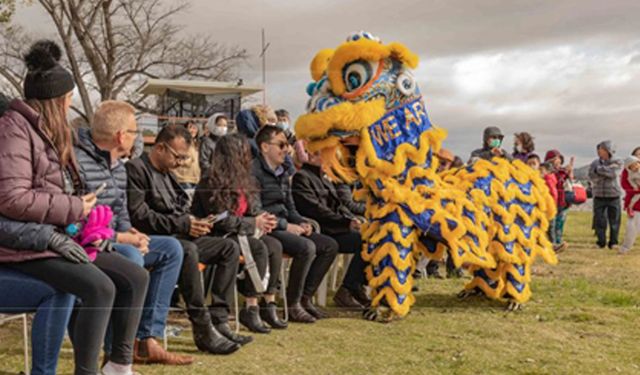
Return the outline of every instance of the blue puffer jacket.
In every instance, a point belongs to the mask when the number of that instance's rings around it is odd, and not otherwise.
[[[112,166],[110,152],[101,150],[93,143],[89,129],[83,128],[78,130],[78,140],[74,149],[79,167],[80,175],[87,189],[87,192],[91,192],[97,189],[101,184],[106,183],[106,188],[103,193],[98,196],[97,204],[110,206],[114,215],[112,224],[112,228],[117,232],[125,232],[131,228],[131,224],[127,206],[126,196],[127,180],[126,168],[121,160],[117,160]]]

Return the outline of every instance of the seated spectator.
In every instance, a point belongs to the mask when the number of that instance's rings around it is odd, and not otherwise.
[[[250,172],[251,166],[251,150],[246,138],[238,134],[222,137],[219,141],[212,158],[215,167],[209,172],[207,179],[201,182],[197,189],[192,212],[198,216],[218,215],[227,212],[229,216],[217,223],[214,230],[219,235],[231,235],[236,242],[238,234],[247,236],[251,252],[261,278],[264,279],[268,268],[268,281],[262,310],[258,305],[258,294],[250,278],[246,274],[240,289],[244,296],[246,305],[239,313],[240,322],[252,332],[267,333],[271,330],[264,325],[263,320],[273,328],[282,329],[288,327],[277,315],[276,295],[282,262],[282,246],[278,240],[268,235],[276,226],[277,220],[275,216],[262,210],[260,206],[258,185]]]
[[[539,170],[541,163],[540,157],[536,153],[532,153],[530,154],[529,154],[525,162],[530,167],[535,170]]]
[[[469,162],[471,164],[478,159],[490,160],[495,157],[502,157],[511,160],[511,156],[502,147],[502,143],[504,136],[499,128],[494,126],[485,128],[483,135],[483,147],[479,149],[474,150],[471,154]]]
[[[563,241],[563,237],[564,229],[570,205],[567,201],[564,187],[567,180],[573,180],[573,169],[574,159],[572,156],[568,165],[563,167],[564,161],[564,157],[559,151],[554,149],[546,153],[544,162],[549,164],[552,168],[551,172],[555,175],[557,183],[557,201],[556,199],[557,213],[555,219],[555,227],[551,233],[550,238],[556,251],[560,249],[564,250],[568,247],[567,243]]]
[[[337,306],[341,307],[363,309],[371,304],[364,290],[365,282],[365,263],[361,256],[363,243],[360,233],[361,220],[342,203],[334,186],[323,174],[320,152],[309,154],[309,161],[293,176],[292,185],[292,193],[295,204],[301,214],[315,220],[320,224],[321,232],[335,239],[339,246],[339,252],[354,255],[341,286],[334,297]]]
[[[189,150],[190,158],[182,164],[176,168],[173,172],[176,177],[176,179],[183,189],[188,193],[190,197],[193,197],[194,191],[201,178],[201,172],[199,160],[200,139],[198,136],[199,133],[197,124],[189,120],[185,126],[191,135],[192,139],[192,144]]]
[[[265,125],[256,133],[256,143],[260,153],[252,165],[252,173],[258,180],[261,202],[263,209],[277,216],[277,227],[270,233],[282,243],[284,253],[293,258],[287,290],[287,298],[289,305],[289,317],[293,322],[314,323],[317,319],[326,318],[327,314],[312,304],[312,298],[332,263],[338,251],[338,243],[330,237],[314,232],[311,224],[298,213],[292,198],[290,182],[284,167],[287,145],[286,137],[283,130],[275,126]]]
[[[357,216],[364,217],[366,208],[366,204],[363,202],[358,202],[353,199],[353,192],[351,186],[345,183],[334,183],[335,189],[341,204],[345,206],[350,212]]]
[[[618,175],[623,166],[623,162],[619,159],[614,159],[615,150],[612,141],[603,141],[597,145],[597,149],[598,159],[594,160],[590,166],[589,173],[593,194],[594,213],[594,222],[598,247],[603,248],[608,245],[610,249],[617,248],[621,215],[621,211],[620,198],[622,193],[619,184]],[[607,226],[609,226],[610,234],[608,243],[606,237]]]
[[[104,184],[105,188],[98,198],[98,204],[110,206],[114,215],[112,227],[116,233],[113,246],[116,251],[141,267],[150,269],[150,282],[138,331],[134,352],[134,362],[150,364],[185,365],[194,361],[192,357],[173,354],[165,351],[155,339],[164,337],[167,315],[169,311],[170,300],[180,272],[183,254],[181,244],[171,236],[145,235],[132,226],[129,217],[126,198],[127,180],[125,165],[120,159],[128,154],[138,132],[134,108],[125,102],[113,101],[105,101],[95,110],[90,129],[84,128],[78,129],[78,140],[75,149],[81,179],[88,191],[94,191]],[[105,349],[107,357],[110,355],[111,343],[108,339]]]
[[[522,161],[526,163],[529,157],[535,150],[535,146],[533,137],[529,133],[525,132],[516,133],[514,137],[514,146],[513,159]]]
[[[254,158],[260,153],[255,141],[255,136],[260,128],[266,125],[275,125],[277,122],[277,117],[274,111],[268,106],[262,105],[258,105],[251,108],[252,109],[241,110],[236,117],[236,122],[238,133],[245,136],[248,140],[251,146],[252,154]]]
[[[199,350],[215,354],[229,354],[239,349],[239,344],[249,343],[251,338],[234,334],[228,324],[229,306],[225,298],[234,289],[240,249],[233,240],[209,236],[213,225],[205,218],[196,218],[189,213],[189,198],[177,182],[171,171],[188,159],[191,136],[183,126],[171,125],[163,128],[159,133],[151,152],[126,164],[128,183],[127,195],[128,207],[132,225],[145,233],[160,235],[176,235],[183,247],[184,257],[179,285],[193,329],[194,340]],[[216,266],[212,294],[211,315],[205,304],[205,296],[198,263]]]
[[[199,164],[201,173],[205,173],[210,169],[211,163],[211,157],[217,141],[221,137],[228,133],[228,117],[223,114],[215,114],[207,120],[206,128],[209,128],[209,135],[202,137],[199,148]]]
[[[625,192],[624,207],[628,217],[624,240],[619,252],[621,254],[625,254],[630,251],[640,230],[640,159],[634,156],[630,156],[625,160],[625,164],[621,179],[621,185]]]
[[[10,233],[9,239],[16,242],[9,246],[0,246],[0,263],[5,267],[40,280],[58,291],[75,295],[82,301],[69,326],[69,335],[74,347],[75,374],[98,374],[98,361],[109,318],[113,317],[114,338],[111,356],[102,369],[103,374],[131,374],[135,333],[139,323],[148,281],[147,272],[114,252],[99,251],[91,264],[86,251],[65,233],[64,228],[81,221],[91,213],[96,203],[96,195],[75,196],[82,188],[73,152],[72,131],[67,121],[74,85],[72,75],[59,64],[60,48],[52,41],[39,41],[34,44],[26,56],[27,74],[23,83],[25,100],[12,100],[9,110],[0,118],[0,165],[12,167],[0,169],[0,214],[9,220],[40,225],[34,238],[41,241],[26,249],[20,247],[18,232]],[[51,353],[45,353],[48,362],[52,363]]]

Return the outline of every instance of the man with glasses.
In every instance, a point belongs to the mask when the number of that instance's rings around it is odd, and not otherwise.
[[[217,354],[228,354],[237,350],[240,345],[250,342],[252,337],[236,335],[230,328],[228,324],[229,307],[226,298],[234,288],[240,253],[239,246],[232,240],[209,236],[213,226],[213,221],[206,218],[197,218],[189,213],[189,200],[187,194],[180,186],[171,171],[189,159],[189,150],[192,140],[190,133],[183,126],[171,125],[163,128],[159,133],[151,152],[127,163],[128,185],[127,195],[129,211],[132,223],[141,230],[153,234],[176,235],[184,248],[184,260],[179,285],[193,329],[193,334],[196,345],[201,351]],[[205,307],[205,292],[202,284],[199,263],[215,266],[215,274],[212,288],[212,303],[209,310]]]
[[[97,109],[92,120],[91,129],[79,129],[75,152],[79,167],[80,176],[88,193],[95,191],[101,186],[106,186],[97,197],[97,204],[110,206],[114,214],[112,225],[115,232],[113,249],[140,266],[150,269],[150,281],[145,301],[144,309],[138,329],[134,351],[134,361],[172,365],[186,365],[193,362],[193,357],[166,352],[155,340],[163,337],[172,294],[181,269],[183,249],[180,243],[173,237],[156,235],[148,236],[132,226],[129,217],[126,200],[127,179],[125,166],[121,158],[128,156],[138,131],[135,116],[135,109],[129,104],[119,101],[105,101]],[[112,334],[108,331],[105,346],[106,357],[110,355]]]
[[[285,253],[293,258],[287,290],[287,298],[289,305],[289,317],[292,322],[313,323],[318,319],[329,317],[325,313],[312,304],[312,298],[336,256],[338,251],[338,244],[333,238],[314,232],[311,226],[297,211],[291,194],[290,179],[284,167],[285,159],[289,145],[284,132],[281,128],[266,124],[257,133],[255,137],[256,144],[260,152],[252,165],[252,173],[257,179],[261,190],[260,195],[262,208],[276,216],[278,220],[276,229],[270,234],[281,242]]]

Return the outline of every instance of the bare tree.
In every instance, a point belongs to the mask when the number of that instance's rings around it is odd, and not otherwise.
[[[47,12],[56,29],[70,68],[77,84],[83,107],[80,111],[86,119],[93,114],[93,98],[97,97],[101,100],[112,99],[125,99],[141,110],[153,112],[146,97],[139,94],[138,90],[145,79],[150,78],[220,80],[233,80],[237,78],[235,67],[248,57],[246,50],[236,47],[227,47],[204,35],[186,36],[183,27],[174,23],[174,15],[187,9],[188,3],[183,1],[177,3],[158,0],[37,0],[38,4]],[[0,47],[0,51],[7,60],[0,67],[0,75],[16,87],[12,80],[23,75],[15,67],[15,59],[20,57],[18,46],[25,47],[24,32],[17,33],[15,28],[11,33],[0,32],[0,38],[8,38],[10,46]]]

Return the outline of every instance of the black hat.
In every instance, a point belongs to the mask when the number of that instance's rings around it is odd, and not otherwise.
[[[24,58],[28,70],[24,82],[24,93],[25,99],[50,99],[62,96],[73,90],[75,86],[71,73],[60,65],[59,61],[61,57],[61,50],[55,42],[48,40],[41,40],[33,44]]]

